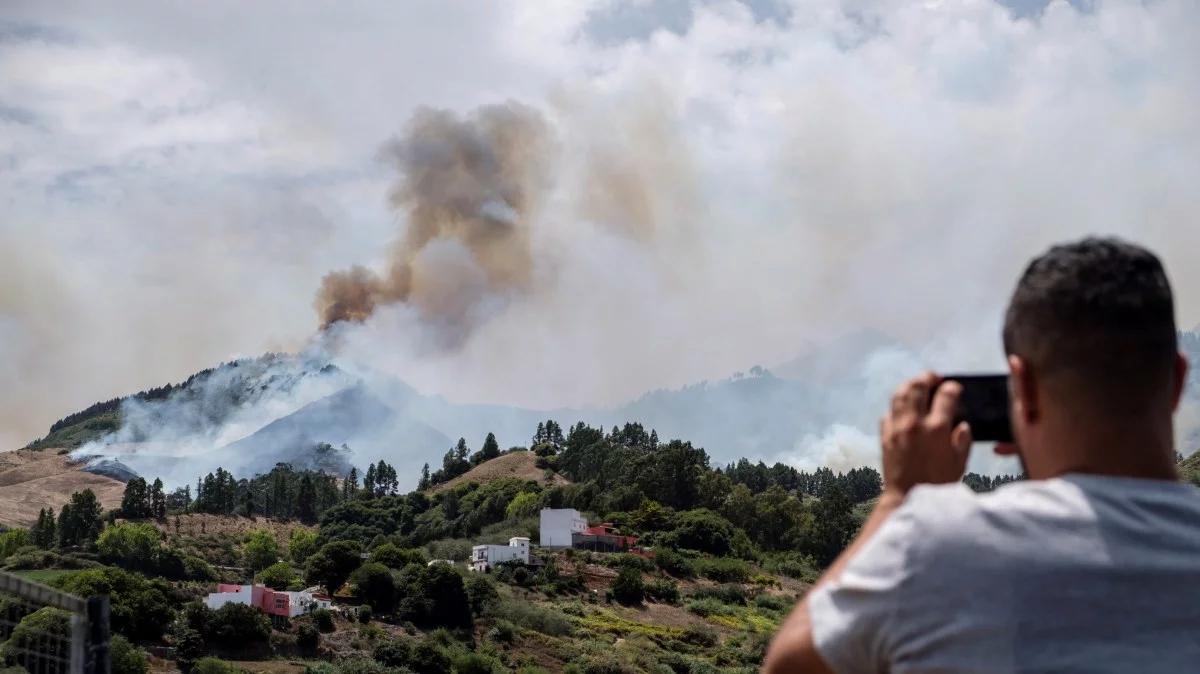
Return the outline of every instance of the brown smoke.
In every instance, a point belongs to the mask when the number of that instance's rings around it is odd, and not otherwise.
[[[325,275],[315,303],[323,329],[339,321],[365,321],[379,306],[408,302],[425,321],[440,328],[445,345],[459,344],[476,320],[482,304],[529,287],[532,258],[529,240],[529,223],[541,195],[552,143],[549,126],[536,110],[513,101],[505,104],[483,106],[461,119],[451,111],[422,108],[413,115],[404,136],[385,145],[383,155],[397,167],[401,176],[388,195],[392,205],[407,216],[405,233],[392,249],[383,274],[359,266]],[[472,264],[421,264],[421,255],[435,242],[455,242],[466,251]],[[472,278],[482,275],[483,287]]]

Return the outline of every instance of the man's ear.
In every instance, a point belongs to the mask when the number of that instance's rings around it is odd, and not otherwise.
[[[1174,371],[1172,408],[1177,409],[1185,388],[1189,367],[1189,363],[1186,357],[1182,353],[1178,352],[1176,354]]]
[[[1018,355],[1013,354],[1008,356],[1008,362],[1010,373],[1009,385],[1012,404],[1013,422],[1028,425],[1036,422],[1040,416],[1040,403],[1034,374],[1025,359]]]

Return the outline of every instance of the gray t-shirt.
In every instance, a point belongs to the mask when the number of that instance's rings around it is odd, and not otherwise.
[[[1200,672],[1200,489],[1172,482],[1072,474],[1061,478],[1008,484],[992,493],[977,495],[960,484],[917,487],[849,563],[839,578],[811,592],[809,606],[815,648],[835,672]]]

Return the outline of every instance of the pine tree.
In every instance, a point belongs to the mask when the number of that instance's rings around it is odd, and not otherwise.
[[[253,518],[255,512],[253,492],[249,488],[243,493],[242,506],[244,516],[248,518]]]
[[[423,465],[418,485],[418,491],[424,491],[430,487],[430,470],[429,465],[427,462]]]
[[[166,516],[166,499],[162,479],[156,478],[153,483],[150,490],[150,505],[151,515],[156,519],[162,521]]]
[[[311,478],[306,472],[300,480],[296,501],[298,518],[303,522],[311,524],[315,522],[317,518],[316,499],[316,490]]]
[[[370,464],[363,478],[363,488],[367,495],[371,497],[375,496],[376,488],[376,468],[374,464]]]
[[[348,499],[353,497],[358,492],[358,476],[357,469],[353,466],[343,482],[342,491],[343,498]]]
[[[539,422],[535,433],[532,439],[532,445],[535,446],[545,441],[545,426],[543,422]]]

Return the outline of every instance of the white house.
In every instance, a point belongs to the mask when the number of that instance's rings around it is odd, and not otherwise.
[[[546,548],[570,548],[573,544],[573,534],[583,533],[587,526],[587,522],[577,510],[567,508],[563,509],[541,509],[540,514],[540,546]]]
[[[476,572],[485,572],[497,564],[516,561],[526,564],[530,564],[530,539],[526,537],[512,537],[507,545],[477,545],[472,547],[472,554],[469,566],[470,570]]]

